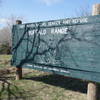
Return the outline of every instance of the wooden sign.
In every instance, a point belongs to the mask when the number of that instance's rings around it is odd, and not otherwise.
[[[76,78],[93,81],[98,82],[100,82],[100,15],[96,16],[93,16],[77,18],[69,19],[65,19],[49,21],[40,22],[23,24],[19,25],[14,25],[12,31],[12,41],[13,45],[12,54],[13,54],[12,61],[12,65],[19,67],[25,67],[54,73]]]

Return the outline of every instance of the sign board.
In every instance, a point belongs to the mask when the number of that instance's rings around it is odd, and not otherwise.
[[[12,52],[13,56],[12,57],[12,65],[19,67],[25,67],[54,73],[76,78],[93,81],[98,82],[100,82],[100,15],[96,15],[98,16],[93,16],[77,18],[69,19],[64,19],[48,21],[32,23],[23,24],[19,25],[15,25],[13,26],[12,35],[12,41],[13,45]]]

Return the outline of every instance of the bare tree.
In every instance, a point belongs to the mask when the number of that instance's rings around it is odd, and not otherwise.
[[[75,11],[75,15],[76,17],[89,16],[91,15],[91,10],[89,5],[83,7],[82,6]]]
[[[11,41],[11,35],[10,31],[8,27],[5,27],[1,29],[0,32],[0,43],[8,42],[10,45]]]
[[[6,42],[10,43],[8,44],[11,45],[12,44],[11,41],[12,27],[16,22],[17,19],[19,19],[23,20],[23,17],[10,16],[7,20],[5,27],[3,27],[0,31],[0,41],[1,43]]]

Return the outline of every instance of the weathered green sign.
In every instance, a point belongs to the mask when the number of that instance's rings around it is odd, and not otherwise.
[[[99,82],[100,82],[100,15],[96,16],[94,16],[78,18],[68,19],[55,20],[51,21],[39,22],[26,24],[16,25],[13,26],[13,32],[12,36],[13,44],[12,55],[13,53],[12,63],[14,66],[21,67],[26,67],[40,70],[45,71],[52,72],[57,74],[61,74],[63,75],[81,79],[94,81]]]

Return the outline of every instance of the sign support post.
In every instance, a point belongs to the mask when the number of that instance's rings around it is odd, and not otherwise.
[[[88,85],[87,96],[87,100],[97,100],[97,84],[92,82],[89,82]]]
[[[98,93],[97,88],[97,84],[93,82],[89,82],[88,85],[87,96],[87,100],[97,100],[98,96],[98,94],[97,91]],[[100,4],[97,4],[93,5],[92,15],[99,15],[100,13]]]
[[[22,68],[23,67],[19,66],[17,67],[16,68],[16,80],[18,80],[22,79]],[[16,20],[16,24],[22,24],[22,21],[20,20]]]

